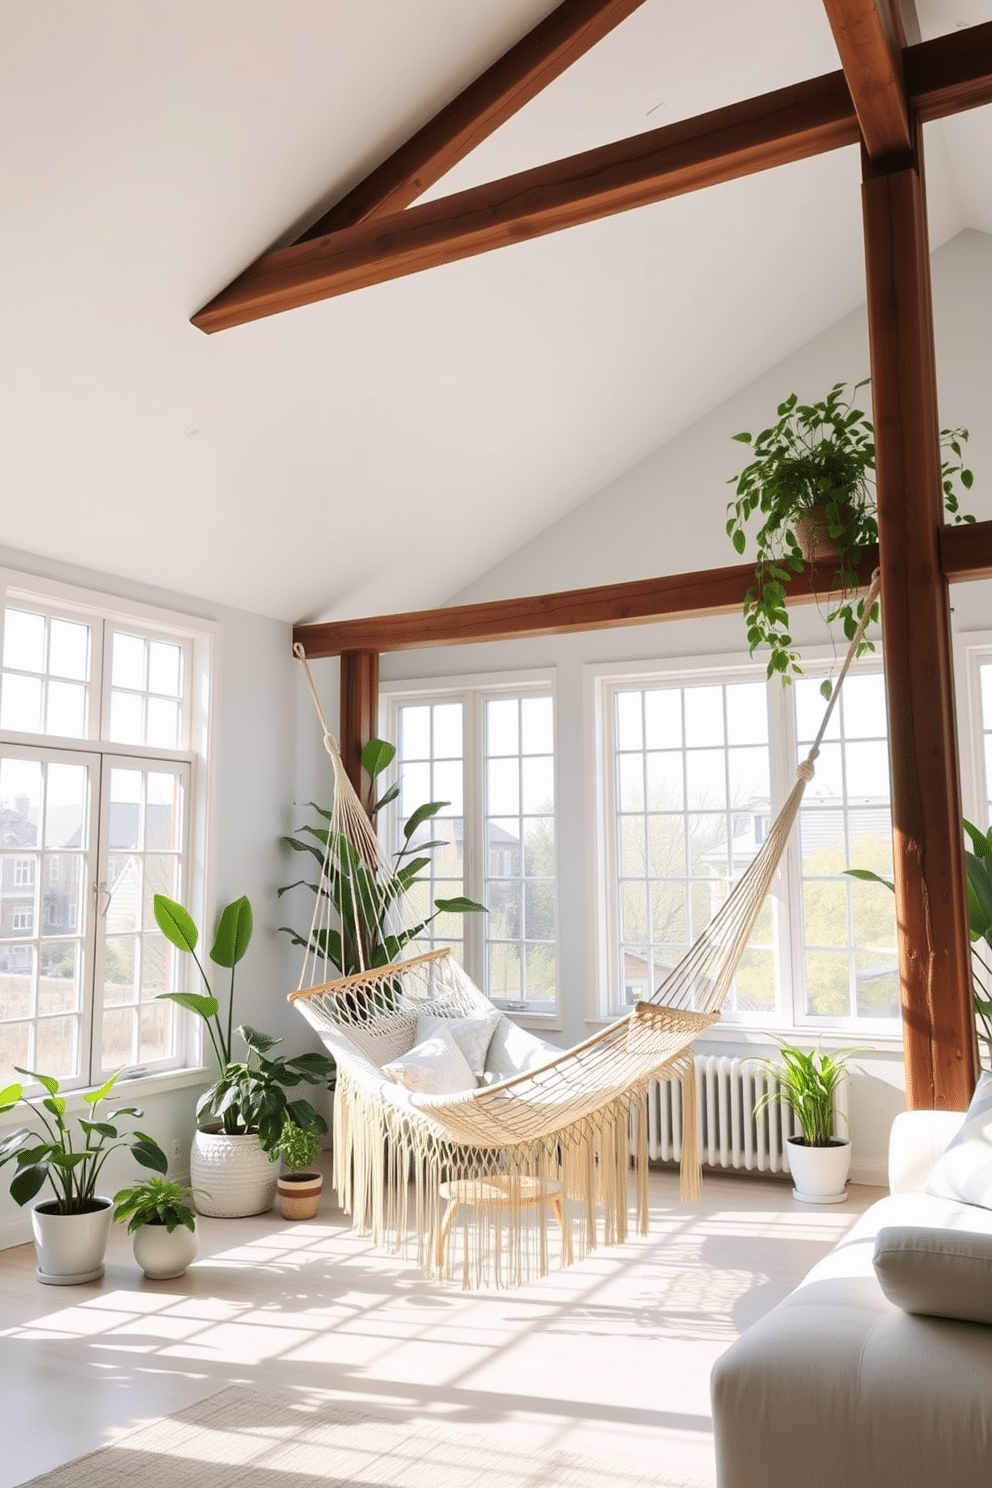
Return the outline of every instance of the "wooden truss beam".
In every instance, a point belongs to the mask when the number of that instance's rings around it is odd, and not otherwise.
[[[360,651],[382,653],[421,648],[503,640],[654,623],[660,621],[738,612],[754,579],[753,565],[742,565],[533,596],[332,622],[296,624],[292,635],[312,660]],[[948,579],[956,582],[992,577],[992,521],[940,529],[941,568]],[[790,603],[815,602],[829,592],[833,568],[829,562],[811,566],[790,585]],[[877,548],[866,551],[859,574],[865,588],[877,563]]]
[[[876,161],[899,154],[908,155],[911,149],[910,124],[903,73],[902,54],[906,39],[894,15],[892,0],[823,0],[857,115],[865,148],[871,160]]]
[[[264,255],[192,318],[200,330],[214,332],[360,288],[858,142],[861,132],[843,73],[837,72],[441,199]],[[992,101],[992,22],[905,49],[904,60],[911,108],[929,119]]]
[[[943,517],[941,468],[929,259],[921,140],[915,139],[912,165],[881,173],[864,157],[863,207],[881,577],[882,625],[889,720],[894,869],[908,1107],[964,1109],[975,1084],[975,1037],[957,753],[949,596],[938,537]]]
[[[307,241],[358,223],[404,209],[646,1],[644,0],[565,0],[549,15],[299,237],[298,241]]]

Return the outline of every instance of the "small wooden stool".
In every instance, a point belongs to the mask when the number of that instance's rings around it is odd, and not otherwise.
[[[494,1205],[499,1208],[522,1208],[546,1203],[557,1220],[562,1234],[563,1246],[568,1246],[565,1219],[560,1196],[563,1189],[562,1182],[555,1180],[542,1180],[527,1176],[514,1179],[507,1175],[496,1175],[483,1179],[454,1180],[440,1184],[439,1193],[448,1203],[436,1240],[436,1262],[439,1271],[443,1271],[447,1239],[460,1205]]]

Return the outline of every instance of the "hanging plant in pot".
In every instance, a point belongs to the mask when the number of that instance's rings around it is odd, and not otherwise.
[[[89,1108],[89,1117],[78,1116],[74,1123],[66,1119],[67,1100],[55,1078],[18,1068],[17,1072],[40,1084],[47,1093],[36,1105],[25,1098],[20,1082],[0,1091],[0,1115],[23,1103],[29,1107],[42,1128],[18,1127],[0,1140],[0,1167],[13,1160],[17,1169],[10,1183],[11,1196],[23,1207],[49,1183],[56,1197],[37,1203],[31,1215],[38,1260],[37,1278],[45,1284],[70,1285],[98,1279],[104,1274],[104,1259],[113,1212],[113,1200],[98,1193],[99,1178],[109,1154],[126,1147],[140,1165],[165,1174],[168,1166],[165,1154],[153,1138],[135,1129],[128,1135],[119,1127],[122,1117],[141,1119],[144,1112],[133,1106],[114,1107],[99,1115],[98,1108],[113,1090],[119,1071],[98,1088],[80,1096]]]
[[[844,1202],[851,1157],[850,1139],[836,1134],[836,1093],[852,1059],[863,1050],[854,1048],[832,1054],[805,1051],[781,1042],[778,1059],[758,1059],[751,1061],[764,1069],[772,1082],[752,1108],[755,1116],[780,1099],[786,1103],[797,1119],[802,1134],[789,1137],[786,1144],[790,1170],[794,1180],[793,1196],[803,1203],[834,1204]]]
[[[755,582],[746,597],[743,609],[750,652],[768,647],[767,676],[779,675],[786,684],[803,669],[792,638],[788,612],[788,583],[811,562],[828,559],[834,567],[830,588],[835,600],[825,616],[828,625],[840,621],[846,640],[852,640],[864,610],[864,600],[854,597],[859,583],[858,568],[866,549],[878,542],[873,425],[854,399],[868,380],[855,384],[848,398],[845,383],[836,383],[822,401],[803,405],[794,392],[777,408],[777,422],[755,435],[745,431],[732,437],[751,447],[752,461],[732,480],[736,498],[729,503],[726,529],[737,553],[744,555],[751,527],[756,551]],[[962,464],[967,429],[941,430],[943,502],[954,523],[973,522],[975,517],[962,511],[956,485],[971,489],[974,475]],[[857,654],[874,649],[873,641],[866,637]],[[825,681],[821,690],[829,697],[832,683]],[[869,619],[878,621],[877,604]]]
[[[161,994],[203,1019],[218,1066],[218,1076],[196,1105],[198,1126],[191,1153],[191,1178],[198,1212],[215,1217],[240,1217],[269,1210],[274,1202],[277,1178],[273,1152],[287,1113],[300,1125],[313,1125],[323,1133],[328,1127],[320,1114],[307,1099],[288,1101],[285,1092],[302,1083],[330,1085],[335,1069],[333,1061],[320,1053],[308,1053],[288,1059],[268,1056],[279,1041],[245,1024],[233,1029],[235,969],[248,950],[253,926],[251,907],[246,896],[231,903],[222,912],[209,958],[215,965],[231,971],[225,1016],[196,951],[200,933],[188,912],[175,901],[156,894],[153,907],[157,923],[168,940],[195,961],[207,992]],[[234,1057],[234,1036],[246,1045],[244,1059]]]

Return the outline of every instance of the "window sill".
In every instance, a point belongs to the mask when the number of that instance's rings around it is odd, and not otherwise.
[[[761,1026],[718,1022],[697,1037],[698,1044],[753,1047],[765,1050],[782,1041],[802,1047],[813,1046],[829,1051],[844,1049],[855,1045],[866,1051],[902,1054],[903,1040],[901,1031],[893,1034],[850,1028],[822,1028],[814,1025],[788,1026],[777,1024]],[[591,1032],[600,1031],[619,1019],[586,1019]]]

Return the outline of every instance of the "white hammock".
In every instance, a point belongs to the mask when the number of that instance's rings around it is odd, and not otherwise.
[[[336,785],[322,876],[300,988],[289,998],[319,1033],[338,1064],[334,1117],[334,1182],[342,1206],[376,1243],[400,1248],[412,1232],[424,1270],[433,1275],[449,1267],[448,1228],[456,1208],[461,1219],[461,1277],[466,1286],[489,1280],[511,1285],[548,1270],[549,1250],[542,1200],[552,1204],[561,1224],[561,1264],[603,1243],[621,1243],[628,1235],[628,1175],[634,1157],[637,1228],[648,1232],[646,1093],[650,1080],[678,1078],[682,1088],[681,1196],[696,1198],[700,1179],[692,1041],[717,1019],[794,823],[837,697],[878,594],[877,575],[808,758],[798,766],[796,783],[757,854],[711,922],[650,998],[587,1040],[499,1082],[443,1096],[412,1095],[387,1079],[382,1067],[412,1046],[420,1013],[448,1019],[482,1018],[494,1009],[447,950],[390,960],[394,947],[406,943],[394,870],[354,792],[324,718],[302,649],[297,647],[322,725]],[[334,962],[341,966],[344,940],[358,969],[348,976],[327,976]]]

